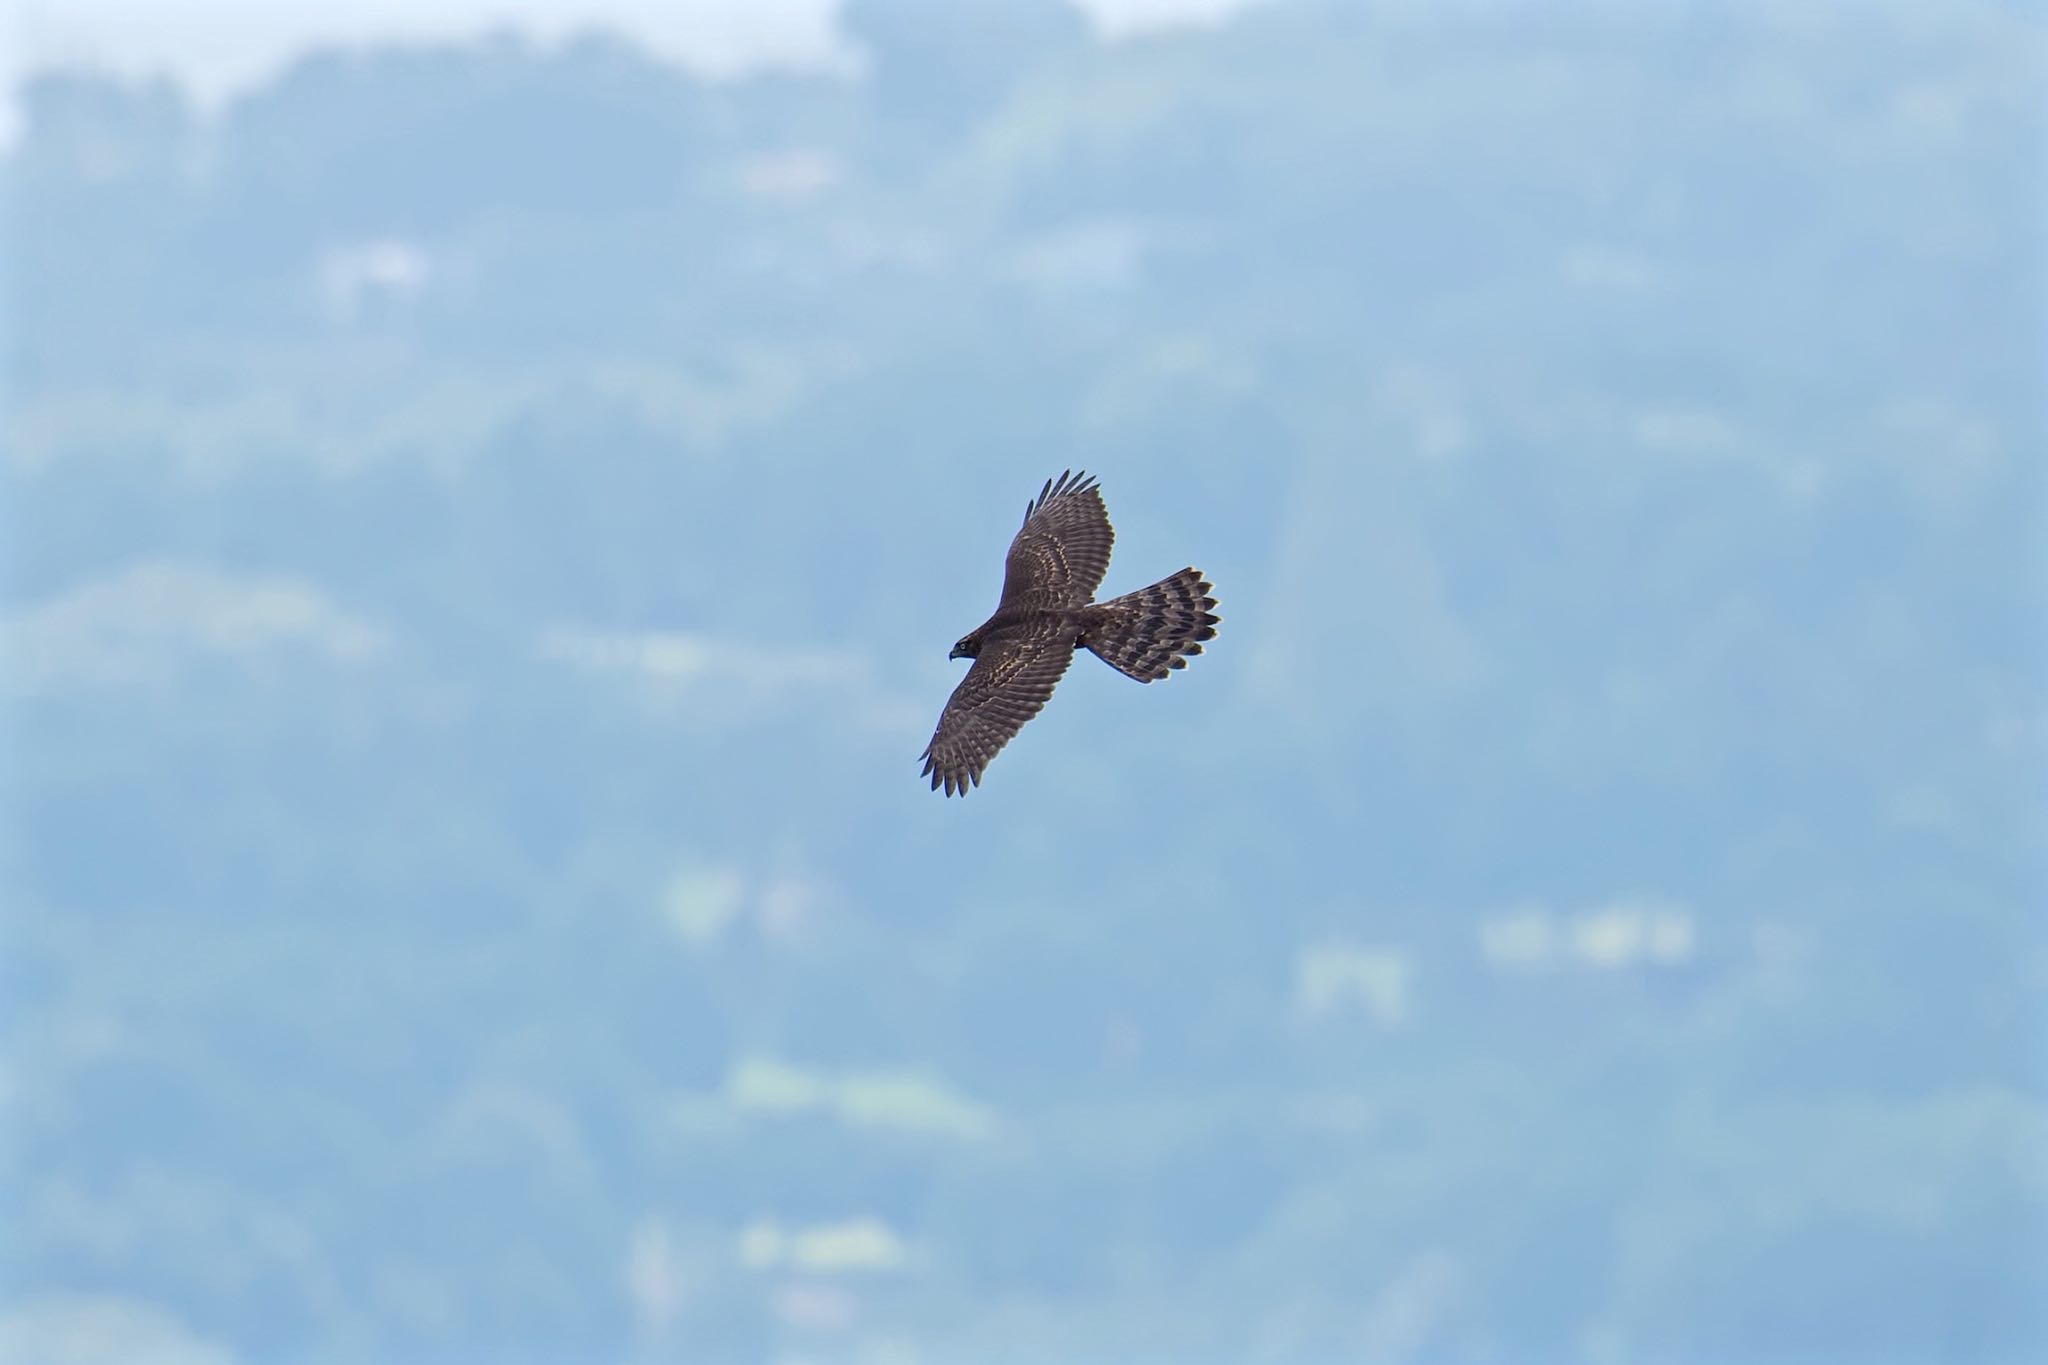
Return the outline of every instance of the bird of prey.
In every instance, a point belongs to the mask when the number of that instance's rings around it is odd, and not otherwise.
[[[1141,682],[1152,682],[1183,666],[1217,632],[1211,584],[1192,566],[1140,590],[1098,604],[1092,600],[1106,572],[1115,536],[1095,479],[1069,471],[1044,485],[1010,546],[999,605],[992,617],[956,643],[949,657],[975,661],[949,699],[922,759],[932,787],[950,796],[976,786],[992,757],[1044,706],[1076,650],[1086,648],[1117,670]]]

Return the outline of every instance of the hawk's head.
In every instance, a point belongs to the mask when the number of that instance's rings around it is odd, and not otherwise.
[[[978,634],[971,634],[956,643],[949,654],[949,659],[977,658],[980,651],[981,641]]]

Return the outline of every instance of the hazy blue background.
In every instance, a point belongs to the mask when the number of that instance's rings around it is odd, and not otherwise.
[[[1203,25],[1123,31],[1054,0],[847,0],[811,35],[706,76],[648,31],[474,35],[314,50],[248,82],[148,77],[68,31],[23,72],[5,175],[4,844],[0,844],[0,1360],[30,1362],[1591,1362],[2017,1361],[2048,1356],[2048,667],[2046,20],[2033,3],[1434,4],[1276,0]],[[994,603],[1004,544],[1040,481],[1071,465],[1099,473],[1120,533],[1113,592],[1194,562],[1218,583],[1223,636],[1185,675],[1142,689],[1088,659],[966,802],[927,792],[915,759],[960,668],[945,650]]]

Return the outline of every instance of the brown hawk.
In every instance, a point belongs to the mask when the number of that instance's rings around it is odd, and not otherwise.
[[[1021,727],[1041,710],[1076,650],[1085,647],[1116,669],[1141,682],[1155,681],[1182,667],[1217,632],[1211,586],[1192,566],[1135,592],[1100,603],[1091,601],[1107,570],[1114,536],[1096,480],[1070,471],[1045,484],[1009,548],[1000,602],[993,616],[955,644],[949,657],[975,661],[949,699],[922,759],[933,789],[953,796],[979,784],[984,768]]]

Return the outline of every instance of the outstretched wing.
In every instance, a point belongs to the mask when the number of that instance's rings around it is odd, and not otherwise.
[[[1025,520],[1008,551],[1001,606],[1076,607],[1091,601],[1107,570],[1115,536],[1095,479],[1070,472],[1047,482],[1038,498],[1028,507]]]
[[[1049,619],[1044,630],[1032,636],[990,640],[947,702],[934,735],[922,757],[934,791],[943,786],[948,797],[978,784],[984,768],[1018,730],[1041,710],[1075,653],[1072,638]]]

